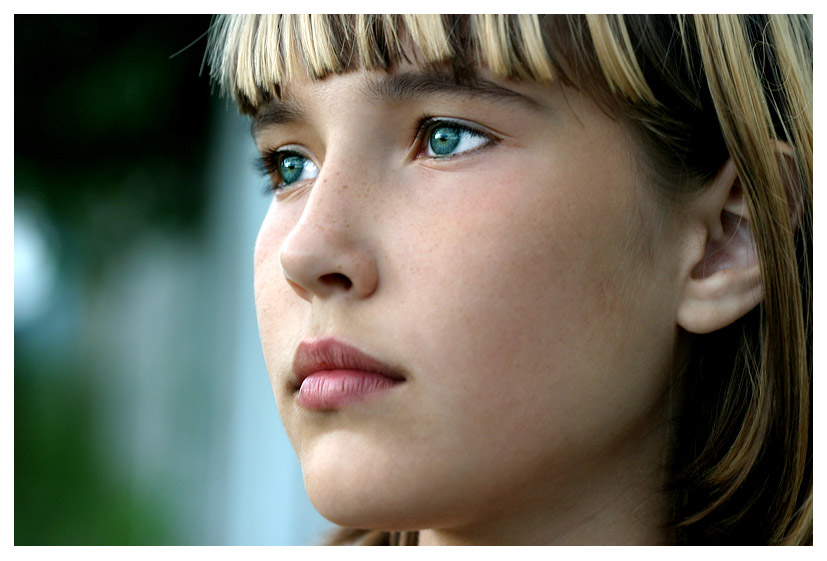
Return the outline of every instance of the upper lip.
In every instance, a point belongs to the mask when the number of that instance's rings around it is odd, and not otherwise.
[[[304,379],[314,373],[329,370],[352,370],[376,373],[393,379],[404,380],[405,376],[400,369],[393,367],[374,358],[354,347],[336,339],[330,338],[303,341],[298,345],[292,366],[294,391],[298,389]]]

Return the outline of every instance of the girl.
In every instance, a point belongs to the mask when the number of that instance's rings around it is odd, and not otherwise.
[[[811,366],[812,362],[812,19],[804,16],[312,16],[221,16],[214,25],[211,47],[212,75],[252,119],[252,130],[274,198],[254,251],[256,302],[264,353],[280,414],[301,462],[308,495],[321,514],[346,528],[331,543],[400,544],[807,544],[812,538]]]

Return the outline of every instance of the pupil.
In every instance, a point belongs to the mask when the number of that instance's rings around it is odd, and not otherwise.
[[[430,142],[431,148],[435,154],[440,155],[448,154],[454,150],[459,143],[460,137],[460,133],[459,129],[452,127],[439,127],[432,132]]]
[[[283,182],[287,184],[295,182],[301,177],[304,166],[303,158],[299,156],[288,156],[283,159],[281,165],[281,174]]]

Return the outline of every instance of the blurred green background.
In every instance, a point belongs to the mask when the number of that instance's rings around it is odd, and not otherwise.
[[[260,194],[261,180],[252,173],[253,146],[244,122],[230,103],[214,94],[203,62],[210,16],[37,16],[15,16],[15,175],[14,526],[15,545],[248,544],[301,544],[318,542],[326,524],[312,511],[302,489],[299,470],[279,423],[258,347],[252,298],[252,244],[268,201]]]

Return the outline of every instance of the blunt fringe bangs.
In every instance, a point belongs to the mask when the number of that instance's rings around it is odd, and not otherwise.
[[[243,114],[252,115],[299,75],[316,79],[357,69],[388,71],[403,61],[449,69],[458,80],[484,66],[497,78],[562,84],[582,91],[636,130],[665,204],[677,204],[701,190],[729,158],[733,160],[750,214],[763,277],[765,301],[745,317],[719,332],[693,337],[690,361],[674,378],[679,402],[669,492],[673,498],[672,541],[682,544],[809,544],[812,536],[812,16],[768,15],[625,16],[439,15],[264,15],[260,16],[220,16],[213,22],[208,53],[212,77],[226,94],[233,96]],[[416,544],[416,532],[389,533],[345,530],[330,543]]]

